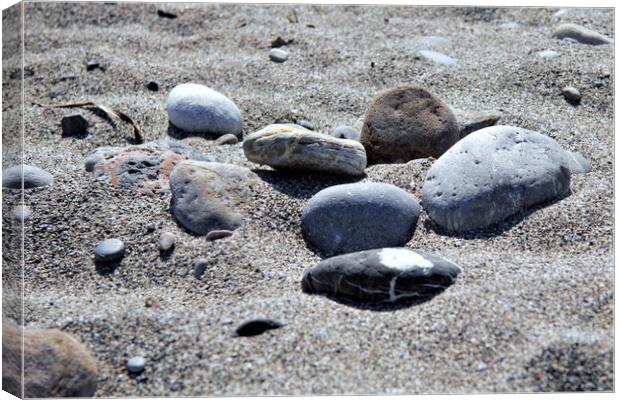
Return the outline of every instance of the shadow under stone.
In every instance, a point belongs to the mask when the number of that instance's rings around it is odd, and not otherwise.
[[[175,139],[180,140],[192,137],[197,137],[213,141],[224,135],[223,134],[203,133],[197,133],[187,132],[180,129],[176,127],[169,122],[168,124],[167,135]],[[240,143],[243,139],[243,136],[241,132],[240,134],[235,135]]]
[[[270,184],[276,190],[291,197],[302,199],[307,199],[313,196],[320,191],[328,187],[336,185],[358,182],[366,177],[366,175],[354,177],[343,175],[336,175],[328,173],[310,172],[298,170],[277,170],[253,169],[252,172],[256,173],[262,180]]]
[[[95,261],[95,267],[97,272],[102,275],[109,275],[113,273],[120,265],[122,260],[115,260],[117,261],[103,262],[99,261]]]
[[[457,232],[447,230],[436,223],[429,218],[424,221],[425,228],[439,235],[464,239],[487,239],[498,236],[508,231],[520,223],[534,213],[558,202],[570,196],[573,192],[569,189],[567,193],[563,195],[531,207],[524,211],[517,213],[501,222],[484,228],[473,230]]]
[[[404,309],[420,305],[431,300],[436,296],[444,291],[445,289],[426,296],[400,300],[396,302],[373,303],[373,304],[357,302],[352,300],[331,295],[320,295],[330,300],[343,305],[361,310],[365,310],[377,312],[390,312]],[[313,295],[319,295],[318,293]]]

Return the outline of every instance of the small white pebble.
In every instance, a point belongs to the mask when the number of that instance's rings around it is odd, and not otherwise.
[[[140,356],[130,358],[127,362],[126,367],[129,372],[134,373],[138,373],[143,371],[145,367],[145,360],[144,358]]]

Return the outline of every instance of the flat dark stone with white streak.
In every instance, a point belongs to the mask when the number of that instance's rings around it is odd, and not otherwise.
[[[404,248],[382,248],[341,255],[324,260],[306,271],[302,280],[302,289],[305,293],[325,295],[339,300],[374,305],[384,303],[396,303],[414,300],[425,300],[437,294],[453,284],[462,269],[454,263],[433,255]]]

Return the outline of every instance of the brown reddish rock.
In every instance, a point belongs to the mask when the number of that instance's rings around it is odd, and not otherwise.
[[[91,172],[96,179],[103,180],[110,184],[128,188],[133,187],[147,193],[169,191],[169,177],[174,167],[181,161],[191,159],[209,161],[207,156],[195,149],[175,140],[158,140],[139,145],[120,147],[113,147],[107,146],[98,148],[88,155],[85,161],[85,167],[87,171]]]
[[[19,397],[39,398],[58,397],[90,397],[95,394],[97,383],[97,369],[95,360],[83,345],[67,334],[55,329],[25,329],[23,336],[23,365],[24,369],[23,382],[24,393],[22,393],[22,367],[22,332],[20,328],[9,320],[3,319],[3,330],[2,383],[3,389]]]
[[[373,99],[367,110],[362,128],[360,140],[366,151],[368,164],[387,163],[404,163],[414,159],[431,157],[438,158],[455,143],[459,140],[459,129],[456,119],[449,107],[438,98],[420,86],[409,84],[402,84],[383,92]]]

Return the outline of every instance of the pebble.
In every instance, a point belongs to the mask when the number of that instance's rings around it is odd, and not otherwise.
[[[178,16],[174,14],[160,9],[160,10],[157,11],[159,17],[164,18],[170,19],[174,19]]]
[[[351,126],[341,125],[333,129],[330,133],[331,136],[342,139],[346,139],[358,141],[360,140],[360,131]]]
[[[503,115],[501,112],[493,110],[489,111],[473,111],[473,112],[454,109],[452,110],[457,120],[461,138],[462,138],[473,132],[496,124],[500,120]]]
[[[31,210],[28,206],[24,205],[18,205],[14,207],[13,212],[14,218],[22,223],[28,220],[32,214]]]
[[[426,300],[444,290],[454,283],[462,269],[457,265],[445,259],[426,253],[405,248],[381,248],[346,254],[326,259],[306,271],[302,279],[302,289],[304,293],[326,295],[337,300],[374,305],[415,300]]]
[[[313,124],[309,121],[302,119],[298,119],[300,120],[296,120],[296,124],[311,131],[315,129]]]
[[[95,179],[104,181],[111,185],[127,188],[132,188],[159,193],[163,193],[169,191],[169,177],[172,170],[177,163],[184,160],[192,159],[204,161],[211,160],[205,154],[179,141],[168,139],[163,139],[139,145],[120,147],[114,147],[106,146],[97,148],[85,158],[85,169],[91,173]]]
[[[157,91],[159,90],[159,86],[156,82],[152,81],[149,81],[147,85],[147,89],[153,91]]]
[[[243,121],[240,111],[233,101],[224,95],[204,85],[192,83],[184,83],[173,88],[166,101],[166,109],[171,123],[178,128],[187,132],[209,134],[220,136],[228,133],[236,135],[242,133]]]
[[[276,62],[281,63],[285,62],[288,58],[289,54],[288,52],[279,48],[272,48],[269,53],[269,56],[270,60]]]
[[[61,123],[62,130],[64,135],[69,136],[78,135],[86,132],[88,126],[88,122],[85,118],[81,113],[73,113],[62,118]]]
[[[277,48],[293,43],[294,39],[290,39],[286,40],[282,39],[282,37],[278,36],[276,39],[271,42],[271,48]]]
[[[260,335],[268,330],[278,329],[284,326],[281,322],[275,321],[267,319],[257,318],[245,322],[238,327],[235,332],[236,336],[241,336],[243,337]]]
[[[113,239],[107,239],[99,242],[95,249],[95,260],[99,262],[108,262],[117,261],[123,258],[125,252],[125,248],[124,243],[120,240],[115,238]]]
[[[613,44],[614,42],[612,39],[599,33],[576,24],[569,23],[563,24],[557,27],[552,34],[552,37],[559,39],[566,39],[585,44],[594,45]]]
[[[330,136],[311,131],[298,125],[290,124],[272,124],[250,135],[244,140],[243,147],[246,158],[250,161],[260,164],[265,164],[277,169],[292,169],[358,176],[363,174],[366,166],[366,154],[362,145],[354,141],[337,139]]]
[[[22,175],[23,177],[23,184],[24,189],[27,189],[46,186],[52,183],[53,179],[52,175],[47,171],[37,167],[29,165],[17,165],[3,170],[2,175],[2,186],[6,188],[17,189],[22,189]],[[22,172],[22,167],[23,169],[23,175]]]
[[[199,258],[193,261],[194,278],[200,279],[203,275],[207,268],[209,264],[208,260],[207,260],[203,258]]]
[[[543,58],[549,59],[554,58],[556,58],[560,56],[560,53],[556,51],[552,50],[545,50],[537,53],[537,55]]]
[[[499,27],[503,29],[515,29],[520,27],[520,25],[519,23],[514,21],[509,21],[511,22],[505,22],[500,24]]]
[[[253,187],[259,183],[260,179],[251,171],[247,168],[231,164],[213,163],[194,161],[183,161],[176,166],[172,172],[170,179],[170,184],[172,195],[172,212],[177,221],[186,229],[195,234],[204,235],[216,230],[227,230],[232,231],[242,225],[243,219],[238,206],[249,198]]]
[[[205,237],[207,241],[214,241],[216,240],[225,238],[233,236],[233,232],[229,230],[215,230],[210,232]]]
[[[176,237],[173,233],[169,232],[164,232],[160,235],[159,240],[159,248],[160,252],[166,252],[170,250],[171,248],[175,246],[176,241]]]
[[[232,145],[237,144],[239,140],[238,140],[237,136],[236,136],[232,134],[225,134],[217,139],[214,144],[218,146],[223,145]]]
[[[2,389],[20,398],[92,397],[96,393],[98,378],[97,363],[85,346],[68,334],[55,329],[35,329],[27,328],[23,329],[7,319],[3,318],[2,325],[2,350],[3,354],[2,379]],[[26,373],[22,376],[21,360],[23,356],[27,362]]]
[[[360,139],[366,151],[369,164],[386,163],[405,163],[414,159],[432,157],[437,158],[460,139],[457,121],[450,108],[438,98],[420,86],[409,84],[402,84],[381,93],[371,101],[366,113]]]
[[[536,132],[509,126],[494,126],[475,131],[458,142],[434,163],[428,172],[422,188],[422,204],[429,217],[439,225],[450,231],[462,231],[480,229],[496,224],[515,214],[522,212],[530,207],[560,197],[570,191],[570,173],[588,172],[589,164],[582,156],[564,150],[554,139]]]
[[[457,60],[449,56],[439,52],[431,50],[420,50],[418,53],[425,58],[430,60],[436,63],[449,66],[457,64]]]
[[[145,364],[146,362],[144,358],[140,356],[136,356],[129,359],[126,364],[126,367],[129,372],[135,374],[143,372],[145,368]]]
[[[301,218],[301,228],[304,238],[325,256],[329,256],[382,247],[401,246],[410,240],[420,213],[420,206],[413,195],[391,184],[368,182],[360,182],[348,184],[334,185],[320,191],[308,201],[303,210]]]
[[[101,68],[99,62],[95,60],[92,60],[88,61],[86,67],[88,72],[96,69]]]
[[[581,94],[580,94],[579,90],[572,86],[567,86],[563,88],[562,89],[562,94],[568,102],[573,103],[575,104],[580,102],[581,98]]]
[[[446,38],[438,36],[424,36],[419,39],[420,44],[422,44],[431,47],[441,47],[446,45],[450,43],[450,41]]]

